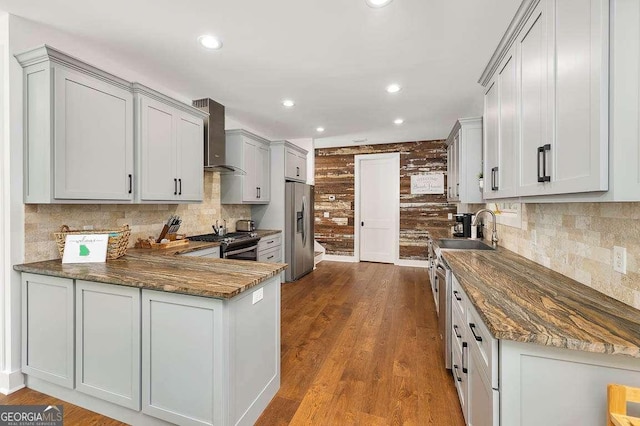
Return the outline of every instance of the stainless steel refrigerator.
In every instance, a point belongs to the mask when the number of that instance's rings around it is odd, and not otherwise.
[[[286,269],[285,276],[286,281],[294,281],[312,271],[314,267],[314,186],[293,182],[286,182],[285,187],[285,262],[290,266]]]

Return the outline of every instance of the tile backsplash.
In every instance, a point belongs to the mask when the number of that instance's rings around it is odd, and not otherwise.
[[[564,204],[522,204],[522,229],[499,225],[498,230],[500,245],[521,255],[636,308],[640,309],[640,203],[568,203]],[[613,270],[613,246],[625,247],[627,251],[627,274],[622,274]]]
[[[53,233],[59,231],[61,225],[66,224],[72,229],[80,229],[84,226],[91,225],[96,229],[114,228],[128,223],[132,230],[129,245],[133,246],[137,239],[152,236],[158,237],[164,223],[170,215],[176,214],[182,217],[183,223],[179,232],[188,234],[199,234],[212,232],[211,226],[218,219],[226,219],[228,228],[234,232],[237,219],[251,219],[251,206],[241,205],[220,205],[220,173],[204,172],[204,202],[196,204],[99,204],[75,205],[33,204],[25,205],[25,262],[59,258],[58,252]]]

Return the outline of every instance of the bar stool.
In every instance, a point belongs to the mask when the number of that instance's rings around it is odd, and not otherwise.
[[[640,388],[636,388],[617,384],[610,384],[608,387],[608,415],[607,426],[640,426],[640,418],[627,416],[627,402],[640,403]]]

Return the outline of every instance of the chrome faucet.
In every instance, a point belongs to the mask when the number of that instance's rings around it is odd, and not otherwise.
[[[483,208],[474,213],[475,216],[473,221],[472,226],[477,226],[478,218],[479,220],[479,215],[482,213],[490,213],[492,217],[493,223],[492,237],[491,238],[492,245],[496,246],[498,242],[497,229],[496,218],[495,214],[492,210],[484,208]]]

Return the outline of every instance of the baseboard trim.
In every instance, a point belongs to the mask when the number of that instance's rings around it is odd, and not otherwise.
[[[398,266],[406,266],[411,267],[428,268],[429,264],[428,260],[423,260],[403,259],[399,259],[395,264]]]
[[[323,261],[327,261],[344,262],[356,263],[359,262],[355,257],[356,256],[350,256],[336,255],[324,254],[323,259]]]
[[[25,387],[24,375],[22,374],[21,369],[10,373],[4,372],[0,372],[0,394],[8,395],[21,389]]]

